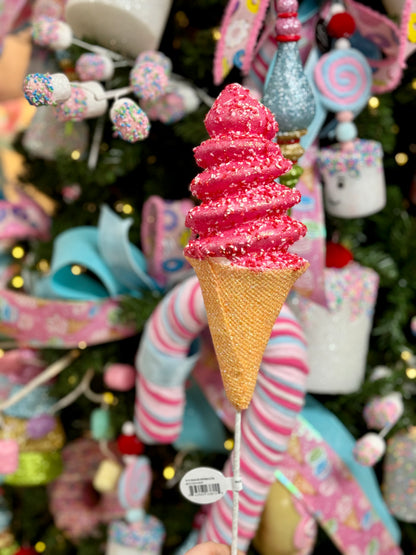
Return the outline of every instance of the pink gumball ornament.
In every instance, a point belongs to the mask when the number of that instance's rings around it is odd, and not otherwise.
[[[136,372],[135,368],[128,364],[118,363],[114,363],[107,366],[104,375],[104,384],[111,389],[118,391],[127,391],[133,388],[135,384]]]

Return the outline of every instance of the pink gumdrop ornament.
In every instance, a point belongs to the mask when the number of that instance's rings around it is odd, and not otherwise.
[[[127,391],[133,388],[135,384],[136,374],[136,370],[132,365],[120,363],[113,363],[108,366],[105,371],[104,376],[104,384],[111,389],[118,391]]]
[[[19,449],[17,441],[10,439],[2,439],[0,442],[0,474],[13,474],[17,470],[19,463]]]

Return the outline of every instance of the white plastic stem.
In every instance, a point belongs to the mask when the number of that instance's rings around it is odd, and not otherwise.
[[[108,49],[88,43],[82,40],[72,37],[72,44],[73,44],[97,54],[102,54],[107,56],[114,60],[120,61],[124,61],[125,59],[123,56]]]
[[[102,116],[96,120],[93,137],[90,148],[87,165],[89,170],[93,170],[96,168],[98,160],[100,147],[103,136],[104,126],[104,116]]]
[[[238,549],[238,523],[239,501],[239,492],[242,488],[240,469],[241,434],[241,410],[237,410],[235,417],[234,446],[232,463],[233,471],[233,493],[232,528],[232,532],[231,555],[237,555]]]
[[[53,363],[33,379],[24,387],[13,395],[0,404],[0,410],[1,412],[12,406],[24,398],[35,389],[59,374],[62,371],[69,366],[74,359],[79,355],[79,351],[73,350]]]
[[[88,369],[84,375],[81,381],[76,388],[75,388],[69,393],[54,404],[50,409],[50,413],[53,414],[65,408],[77,400],[80,396],[84,394],[90,383],[94,375],[94,371],[92,369]]]

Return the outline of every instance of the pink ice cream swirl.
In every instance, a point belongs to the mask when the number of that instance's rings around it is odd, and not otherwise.
[[[283,157],[279,145],[272,140],[278,131],[278,126],[271,112],[250,95],[249,91],[238,84],[231,84],[224,89],[215,102],[206,117],[205,126],[211,138],[194,149],[196,163],[205,170],[195,177],[190,186],[191,193],[202,202],[191,210],[186,217],[186,224],[194,234],[183,252],[190,258],[225,257],[233,265],[249,267],[253,269],[297,269],[305,264],[305,259],[287,251],[291,245],[306,233],[306,226],[286,215],[287,210],[300,201],[300,192],[275,182],[276,178],[285,173],[291,168],[291,162]]]

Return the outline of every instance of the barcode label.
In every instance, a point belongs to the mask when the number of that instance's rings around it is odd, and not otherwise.
[[[190,496],[199,495],[203,494],[202,495],[214,493],[219,494],[221,493],[220,484],[218,483],[213,483],[215,484],[211,484],[205,485],[206,484],[198,485],[189,485],[189,492]]]
[[[215,469],[207,467],[198,467],[186,473],[181,480],[179,485],[182,495],[188,500],[198,504],[208,504],[216,501],[222,498],[226,491],[231,488],[230,482],[230,478],[225,478],[222,473]]]

